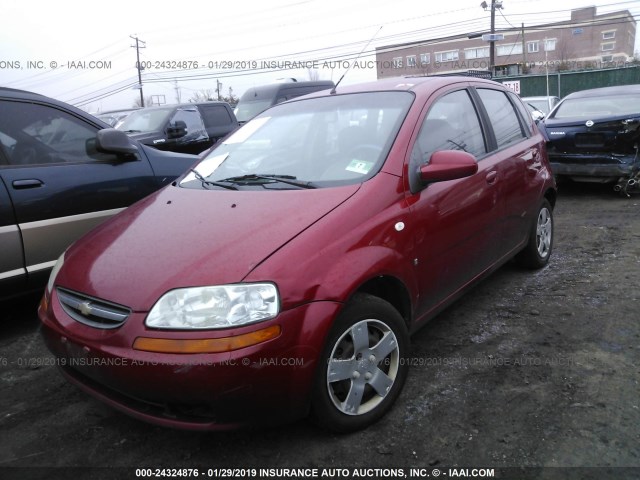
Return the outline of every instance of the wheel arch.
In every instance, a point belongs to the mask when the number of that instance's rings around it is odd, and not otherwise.
[[[395,308],[403,318],[408,330],[410,330],[412,315],[411,297],[407,288],[402,281],[395,277],[390,275],[380,275],[365,282],[354,292],[351,298],[356,294],[365,293],[385,300]]]
[[[555,206],[557,198],[557,192],[554,188],[550,188],[545,191],[544,196],[545,199],[548,200],[553,210]]]

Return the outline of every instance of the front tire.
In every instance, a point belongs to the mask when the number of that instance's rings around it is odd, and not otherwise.
[[[348,432],[362,429],[377,421],[390,409],[403,387],[409,369],[406,360],[409,347],[409,339],[406,325],[398,311],[389,303],[375,296],[359,294],[348,304],[338,318],[330,333],[321,358],[313,389],[312,414],[318,425],[333,431]]]
[[[545,199],[540,206],[530,231],[529,240],[525,248],[517,255],[516,259],[522,266],[533,269],[540,269],[547,265],[553,249],[553,234],[554,230],[553,215],[553,211],[549,202]]]

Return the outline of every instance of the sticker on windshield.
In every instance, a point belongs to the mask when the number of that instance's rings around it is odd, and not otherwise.
[[[206,178],[210,175],[225,161],[229,154],[230,153],[225,153],[225,154],[208,157],[200,162],[194,169],[199,174]],[[194,172],[190,172],[180,183],[180,185],[193,180],[196,179],[196,175]]]
[[[239,143],[243,143],[245,141],[259,129],[271,119],[271,117],[263,117],[252,120],[244,125],[223,142],[226,145]]]
[[[374,164],[373,162],[363,161],[364,160],[353,159],[350,163],[346,168],[346,171],[348,171],[365,175],[369,173],[372,168]]]

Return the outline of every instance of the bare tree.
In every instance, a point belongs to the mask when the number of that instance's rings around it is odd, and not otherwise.
[[[144,102],[145,106],[151,106],[153,103],[153,99],[151,95],[145,97]],[[133,103],[133,107],[142,107],[141,100],[138,96]]]
[[[233,88],[229,86],[228,91],[228,96],[222,97],[222,99],[221,100],[226,102],[233,106],[235,106],[238,102],[238,97],[233,94]]]
[[[318,70],[316,69],[307,68],[307,74],[310,82],[311,81],[318,81],[320,78],[320,74]]]
[[[215,90],[209,89],[204,89],[206,90],[201,90],[194,93],[192,97],[189,100],[190,103],[194,103],[210,101],[218,99],[216,94]]]

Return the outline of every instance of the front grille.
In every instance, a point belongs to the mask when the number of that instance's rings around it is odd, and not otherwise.
[[[95,328],[106,329],[112,329],[120,327],[126,320],[131,313],[129,308],[82,294],[61,288],[57,288],[57,294],[61,305],[64,310],[70,317],[79,322]]]

